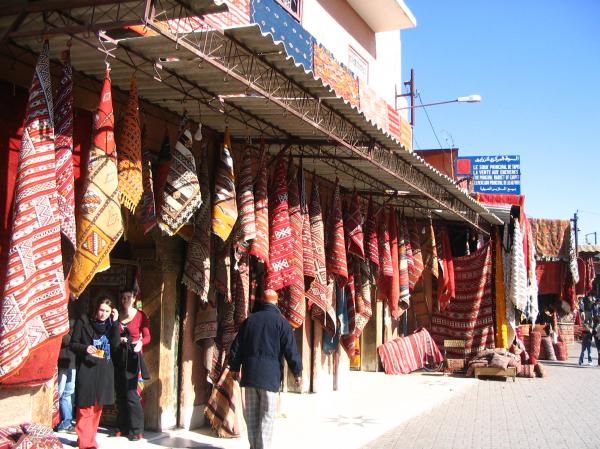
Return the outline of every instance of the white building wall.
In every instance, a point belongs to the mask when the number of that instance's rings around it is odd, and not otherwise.
[[[377,60],[325,10],[316,0],[303,0],[302,26],[315,37],[317,41],[329,50],[338,61],[348,65],[348,55],[350,46],[369,63],[369,71],[368,84],[375,90],[378,95],[391,105],[394,105],[394,85],[397,84],[399,89],[401,84],[401,53],[400,30],[376,33],[376,46]]]

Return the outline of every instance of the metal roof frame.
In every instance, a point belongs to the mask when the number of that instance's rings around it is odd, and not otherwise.
[[[0,26],[5,27],[2,36],[33,50],[37,46],[41,35],[66,34],[73,38],[72,60],[77,70],[101,79],[104,67],[89,58],[90,49],[100,49],[112,63],[112,83],[126,90],[131,72],[137,71],[140,97],[178,114],[188,108],[191,118],[220,131],[229,123],[234,136],[249,136],[289,145],[296,143],[298,157],[310,158],[310,165],[320,175],[339,174],[341,184],[347,188],[355,187],[373,191],[394,192],[405,190],[411,194],[404,197],[392,195],[395,204],[436,214],[443,219],[461,221],[487,234],[490,224],[499,224],[500,220],[454,184],[453,180],[437,171],[418,156],[402,147],[394,138],[369,121],[365,116],[287,56],[284,46],[261,32],[257,25],[228,29],[224,33],[213,29],[198,16],[200,10],[210,13],[224,10],[223,6],[214,4],[211,0],[194,0],[195,11],[190,10],[190,3],[180,0],[140,0],[120,2],[107,0],[41,0],[27,3],[22,9],[13,8],[8,15],[0,11]],[[115,37],[109,30],[120,30],[133,24],[141,26],[157,35],[147,37]],[[190,111],[189,102],[197,105],[198,113]]]

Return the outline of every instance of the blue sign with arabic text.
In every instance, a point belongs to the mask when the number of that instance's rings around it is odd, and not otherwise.
[[[520,155],[501,155],[499,156],[474,156],[457,158],[456,163],[456,174],[459,176],[472,176],[474,184],[474,192],[493,194],[511,194],[520,195],[521,191],[520,186]]]

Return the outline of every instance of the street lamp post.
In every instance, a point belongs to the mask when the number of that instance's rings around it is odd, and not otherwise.
[[[442,101],[427,104],[415,105],[416,90],[415,89],[415,80],[414,69],[411,69],[411,76],[409,81],[404,82],[404,86],[409,86],[409,92],[402,94],[395,93],[395,98],[396,102],[395,107],[396,110],[403,110],[410,109],[411,113],[410,122],[414,128],[415,122],[415,109],[421,107],[425,107],[438,105],[458,102],[459,103],[476,103],[481,102],[481,96],[476,94],[467,96],[462,96],[452,100]],[[398,108],[397,105],[397,99],[400,97],[410,97],[410,106]]]

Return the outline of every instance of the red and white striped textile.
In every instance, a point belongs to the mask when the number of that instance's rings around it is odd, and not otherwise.
[[[46,40],[39,56],[30,90],[23,130],[16,178],[12,228],[8,252],[8,262],[0,312],[0,383],[15,375],[21,378],[23,384],[40,384],[52,378],[54,366],[60,345],[59,337],[68,331],[67,302],[63,272],[61,248],[61,231],[56,176],[56,162],[51,81],[48,56],[49,46]],[[37,351],[48,356],[35,359],[33,364],[28,363],[33,351],[43,347],[45,351]],[[51,342],[59,343],[49,348]]]
[[[443,355],[427,330],[424,328],[419,331],[409,336],[399,338],[389,341],[378,347],[378,352],[386,374],[407,374],[422,368],[429,363],[437,364],[443,362]]]

